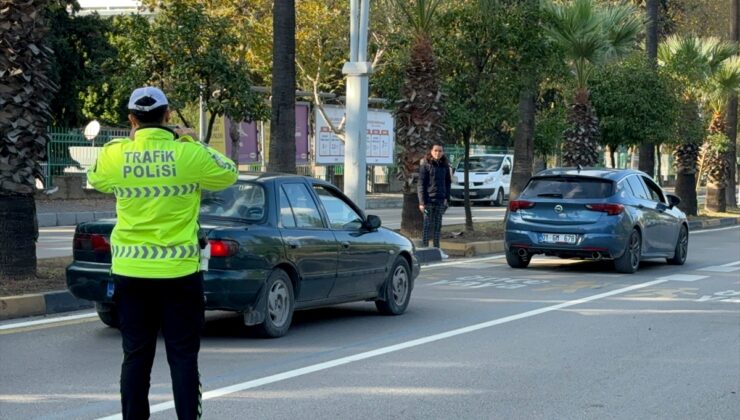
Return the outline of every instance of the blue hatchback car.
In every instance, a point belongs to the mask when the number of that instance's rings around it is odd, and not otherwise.
[[[541,254],[566,258],[606,259],[613,260],[616,270],[623,273],[634,273],[643,258],[665,258],[669,264],[683,265],[687,256],[689,232],[686,216],[677,206],[681,199],[665,192],[647,175],[641,171],[595,168],[556,168],[543,171],[533,176],[517,199],[510,202],[505,220],[505,242],[507,263],[514,268],[526,268],[533,255]]]

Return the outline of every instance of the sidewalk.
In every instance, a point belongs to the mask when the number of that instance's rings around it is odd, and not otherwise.
[[[70,226],[89,221],[115,217],[115,199],[111,198],[101,199],[59,200],[36,200],[38,227]],[[390,194],[366,194],[366,209],[389,208],[401,208],[403,201],[403,193]]]

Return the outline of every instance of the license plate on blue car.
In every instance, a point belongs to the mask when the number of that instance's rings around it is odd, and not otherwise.
[[[544,243],[570,244],[575,244],[577,239],[576,234],[565,234],[545,233],[541,233],[541,242]]]

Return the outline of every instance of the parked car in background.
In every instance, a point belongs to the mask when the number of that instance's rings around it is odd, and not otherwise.
[[[517,199],[510,202],[505,219],[505,245],[507,263],[514,268],[527,268],[533,255],[542,254],[566,258],[577,257],[598,260],[613,260],[616,270],[623,273],[634,273],[643,258],[665,258],[669,264],[683,265],[687,257],[689,234],[687,216],[676,206],[680,201],[678,197],[666,193],[645,173],[633,170],[556,168],[543,171],[533,176]]]
[[[245,325],[253,325],[266,337],[279,337],[287,332],[295,310],[354,301],[373,301],[382,314],[401,315],[408,306],[415,279],[421,270],[411,241],[391,230],[383,228],[377,216],[367,215],[330,183],[309,177],[274,174],[240,175],[237,184],[220,192],[203,191],[200,212],[200,234],[211,246],[209,269],[204,274],[206,309],[242,312]],[[110,291],[114,290],[110,269],[111,258],[109,237],[116,220],[109,219],[79,224],[74,235],[73,262],[67,269],[67,286],[74,296],[95,302],[100,319],[107,325],[117,326],[118,320]]]
[[[469,156],[469,186],[470,202],[476,202],[489,203],[495,206],[501,206],[509,195],[513,160],[513,155],[505,154],[482,154]],[[453,178],[451,188],[451,205],[461,205],[464,201],[464,162],[462,158],[453,169]]]

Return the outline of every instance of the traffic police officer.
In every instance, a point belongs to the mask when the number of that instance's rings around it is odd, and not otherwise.
[[[114,300],[118,313],[124,353],[120,381],[123,419],[146,419],[150,415],[148,395],[158,333],[163,333],[171,376],[176,410],[179,419],[195,419],[201,416],[201,388],[197,361],[200,344],[200,332],[204,319],[204,300],[198,237],[198,218],[201,189],[220,190],[232,185],[237,179],[238,171],[233,162],[220,153],[186,136],[180,137],[165,125],[169,118],[168,100],[160,88],[144,87],[132,91],[128,106],[133,139],[116,139],[105,145],[95,165],[88,173],[88,180],[98,191],[116,194],[117,222],[111,236],[112,270],[115,286]]]

